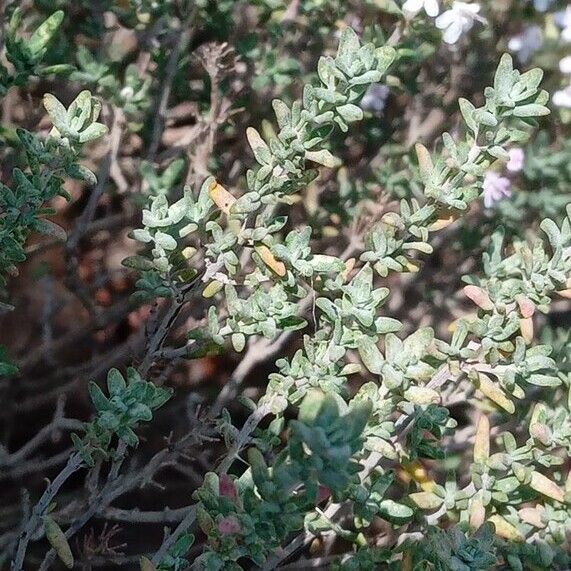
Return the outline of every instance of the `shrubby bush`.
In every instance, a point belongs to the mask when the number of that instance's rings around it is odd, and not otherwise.
[[[571,9],[554,0],[474,2],[428,0],[341,2],[335,0],[169,1],[36,2],[4,5],[0,89],[3,98],[0,277],[5,336],[0,355],[2,520],[0,530],[0,563],[11,569],[123,567],[150,570],[286,568],[377,569],[568,569],[570,565],[571,347],[567,300],[571,298],[570,107]]]

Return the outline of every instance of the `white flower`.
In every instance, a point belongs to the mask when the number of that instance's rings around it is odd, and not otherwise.
[[[509,50],[517,54],[518,60],[522,63],[527,63],[533,54],[540,49],[543,43],[543,36],[541,28],[536,25],[532,25],[525,28],[523,32],[518,35],[513,37],[509,40],[508,47]]]
[[[455,1],[450,9],[445,12],[436,19],[435,24],[439,29],[444,30],[443,39],[446,43],[451,44],[456,43],[462,34],[470,30],[473,26],[475,21],[486,23],[486,20],[478,14],[480,10],[480,5],[475,3],[470,4],[465,2]]]
[[[361,108],[366,111],[369,111],[377,115],[382,113],[385,107],[390,91],[387,86],[380,84],[371,84],[365,93],[360,103]]]
[[[571,6],[568,5],[565,11],[562,11],[555,14],[555,20],[558,26],[562,28],[561,34],[561,38],[567,43],[571,43]]]
[[[561,73],[568,75],[571,75],[571,56],[567,56],[563,58],[559,61],[559,66]]]
[[[550,6],[553,2],[555,0],[533,0],[534,9],[540,12],[544,12],[547,11]]]
[[[554,93],[552,99],[553,104],[558,107],[571,108],[571,85],[568,85],[567,87]]]
[[[423,9],[428,16],[435,17],[439,14],[439,6],[437,0],[406,0],[402,7],[405,12],[415,15]]]
[[[506,165],[507,171],[515,173],[521,171],[523,167],[525,156],[523,149],[519,148],[513,148],[508,151],[509,159]]]
[[[134,88],[130,86],[126,86],[121,89],[120,94],[120,95],[124,100],[128,100],[132,98],[134,94]]]
[[[567,108],[571,108],[571,85],[569,85],[561,90],[556,91],[553,95],[552,102],[555,106],[560,107]],[[567,75],[571,75],[571,56],[566,56],[560,60],[559,65],[561,73]]]
[[[483,194],[484,204],[486,208],[491,208],[496,203],[506,198],[511,196],[511,188],[510,190],[511,183],[509,179],[505,177],[503,177],[492,171],[487,171],[483,184]]]

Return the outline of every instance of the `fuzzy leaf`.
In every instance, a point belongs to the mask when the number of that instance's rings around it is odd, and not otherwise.
[[[271,151],[256,129],[248,127],[246,131],[247,139],[257,161],[262,165],[270,163],[272,158]]]
[[[371,373],[379,375],[382,373],[384,358],[381,352],[372,338],[364,336],[358,345],[358,351],[364,365]]]
[[[426,147],[420,143],[417,143],[415,146],[420,172],[421,178],[424,184],[426,185],[430,184],[434,168],[430,154]]]
[[[61,9],[50,15],[35,31],[27,41],[27,46],[30,51],[36,58],[41,57],[44,49],[55,35],[64,18],[64,13]]]
[[[318,163],[329,168],[334,168],[339,166],[343,163],[341,160],[335,157],[326,149],[323,149],[319,151],[305,151],[305,159]]]

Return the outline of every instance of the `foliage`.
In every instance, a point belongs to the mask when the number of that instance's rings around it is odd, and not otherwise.
[[[349,408],[342,399],[315,391],[306,396],[300,407],[298,420],[289,422],[288,446],[275,457],[270,470],[262,454],[255,448],[249,449],[248,458],[251,467],[236,481],[226,475],[219,477],[214,473],[207,474],[203,485],[194,495],[200,503],[198,519],[201,530],[208,535],[210,549],[196,561],[206,569],[232,568],[232,563],[246,557],[259,565],[293,532],[302,529],[304,514],[319,503],[324,492],[335,497],[343,492],[360,468],[351,458],[360,448],[360,436],[370,411],[369,403],[359,403]]]
[[[150,422],[153,417],[153,411],[162,406],[170,397],[173,391],[163,388],[156,387],[153,383],[143,381],[135,369],[129,368],[127,372],[127,379],[116,369],[110,369],[107,375],[107,386],[109,397],[107,397],[96,383],[90,382],[89,389],[91,399],[96,412],[95,418],[85,426],[85,436],[73,435],[74,445],[87,465],[94,466],[93,453],[99,453],[105,456],[109,455],[111,440],[114,435],[128,446],[135,447],[139,441],[133,429],[141,422]]]
[[[91,4],[58,0],[51,6],[39,1],[34,9],[6,8],[0,95],[24,101],[41,92],[50,132],[2,127],[7,174],[0,186],[0,287],[20,303],[0,305],[3,313],[21,309],[17,266],[29,267],[30,237],[40,233],[63,243],[63,282],[78,318],[89,323],[54,342],[59,307],[39,279],[34,293],[48,300],[30,342],[41,336],[40,350],[13,357],[8,340],[0,348],[0,390],[16,403],[7,410],[6,445],[0,443],[0,466],[10,477],[64,464],[30,506],[28,492],[16,525],[0,541],[15,571],[35,563],[44,537],[48,548],[38,569],[46,571],[57,557],[66,568],[121,560],[106,526],[96,540],[70,541],[94,518],[165,525],[136,559],[143,571],[274,569],[308,545],[297,566],[313,567],[321,539],[338,536],[331,570],[402,570],[567,569],[570,563],[571,345],[565,323],[571,291],[570,146],[567,141],[566,89],[559,75],[571,72],[559,43],[571,35],[571,14],[535,4],[451,2],[445,6],[433,0],[345,3],[334,0],[229,2],[132,0]],[[65,418],[65,394],[60,398],[51,423],[13,452],[10,426],[27,405],[16,401],[32,387],[57,393],[60,374],[79,393],[89,393],[91,413],[80,421]],[[180,508],[142,509],[135,493],[151,483],[168,490],[181,473]],[[197,371],[236,361],[223,389],[209,377],[207,389],[195,388]],[[120,232],[121,255],[93,256],[96,272],[88,271],[77,261]],[[512,9],[525,34],[540,27],[541,47],[515,36],[504,4]],[[63,218],[82,210],[69,234],[51,219],[62,212],[60,197],[72,203]],[[67,430],[72,431],[69,447],[43,463],[42,455]],[[115,280],[124,296],[113,306],[105,296]],[[65,368],[60,347],[79,353],[90,350]],[[64,483],[71,488],[69,506],[58,505]],[[495,46],[514,54],[481,54]],[[213,399],[210,414],[194,407]],[[73,482],[81,470],[82,492]],[[106,388],[96,381],[106,373]]]
[[[17,264],[25,260],[25,242],[30,232],[38,232],[65,240],[66,235],[64,229],[44,217],[54,212],[44,204],[57,196],[69,197],[63,185],[66,176],[92,184],[96,183],[95,174],[77,161],[83,145],[104,135],[107,131],[106,125],[96,122],[102,106],[88,91],[82,91],[67,109],[53,95],[47,94],[44,99],[44,105],[54,126],[46,140],[41,140],[22,128],[17,131],[18,138],[26,154],[27,169],[14,168],[12,175],[13,181],[12,187],[1,184],[0,206],[2,210],[0,218],[0,236],[3,246],[0,252],[0,286],[5,287],[8,275],[17,273]]]
[[[46,54],[49,46],[64,18],[64,13],[60,10],[55,12],[38,26],[29,37],[24,38],[22,33],[22,11],[18,8],[13,11],[5,33],[6,58],[14,68],[10,71],[0,63],[0,95],[4,95],[11,86],[24,86],[31,76],[41,76],[64,73],[71,71],[71,66],[64,64],[50,66],[42,65],[42,60]]]

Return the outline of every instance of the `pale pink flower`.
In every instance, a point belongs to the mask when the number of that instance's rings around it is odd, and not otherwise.
[[[519,148],[513,148],[509,150],[509,159],[506,165],[506,167],[509,172],[516,173],[521,171],[523,167],[525,156],[523,149]]]
[[[219,479],[219,492],[220,496],[227,497],[233,500],[236,500],[238,496],[237,490],[234,481],[226,474],[222,474]]]
[[[509,179],[501,176],[493,171],[487,171],[483,184],[483,197],[485,208],[492,208],[494,204],[502,200],[511,196],[511,183]]]

